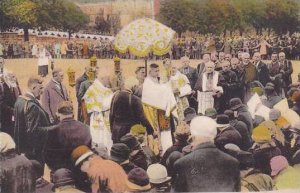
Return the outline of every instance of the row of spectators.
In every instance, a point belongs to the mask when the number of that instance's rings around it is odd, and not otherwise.
[[[190,36],[191,35],[184,36],[175,39],[172,49],[169,53],[172,59],[179,59],[185,55],[189,55],[191,59],[201,59],[204,53],[222,52],[236,56],[240,52],[248,52],[251,56],[256,52],[260,52],[263,59],[271,59],[271,54],[274,52],[285,52],[288,59],[299,60],[300,58],[300,36],[298,32],[291,35],[272,36],[233,36],[229,37],[196,35]],[[80,58],[88,58],[95,55],[99,58],[106,59],[110,59],[115,55],[115,51],[113,47],[113,41],[107,39],[95,40],[89,40],[81,41],[77,40],[65,41],[59,41],[57,40],[44,42],[31,42],[27,43],[0,41],[0,56],[6,58],[33,58],[37,56],[38,48],[44,45],[54,58]],[[137,59],[137,57],[129,53],[122,54],[121,58],[126,59]],[[149,58],[154,60],[162,58],[151,53],[150,53]]]

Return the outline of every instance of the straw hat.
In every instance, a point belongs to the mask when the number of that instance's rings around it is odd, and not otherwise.
[[[147,173],[150,179],[150,182],[153,184],[161,184],[170,180],[171,178],[172,177],[168,177],[167,170],[164,165],[158,164],[153,164],[149,166],[147,170]]]

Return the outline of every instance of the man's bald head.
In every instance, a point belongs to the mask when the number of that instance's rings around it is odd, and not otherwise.
[[[221,65],[222,66],[222,70],[226,72],[230,70],[230,62],[226,60],[222,62]]]
[[[223,52],[219,52],[219,60],[221,60],[221,61],[225,59],[225,53]]]
[[[250,54],[246,52],[242,54],[242,60],[244,65],[248,65],[250,61]]]
[[[286,58],[286,56],[284,52],[280,52],[278,55],[279,57],[279,61],[284,61]]]
[[[190,64],[190,60],[189,57],[185,56],[181,58],[181,61],[184,67],[186,67]]]
[[[230,54],[226,54],[225,56],[225,60],[230,61],[232,59],[232,55]]]
[[[214,71],[215,67],[215,63],[212,62],[212,61],[208,61],[210,62],[205,63],[205,68],[207,73],[210,73]]]
[[[232,69],[236,69],[238,67],[239,63],[240,62],[238,58],[232,58],[231,61],[231,67]]]
[[[250,54],[246,52],[242,53],[242,58],[250,58]]]
[[[203,57],[204,64],[205,63],[207,62],[210,61],[210,55],[209,54],[204,54]]]

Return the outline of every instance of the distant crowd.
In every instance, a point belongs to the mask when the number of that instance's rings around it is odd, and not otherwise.
[[[253,36],[253,35],[238,36],[236,35],[228,37],[209,35],[184,35],[175,39],[171,50],[169,54],[172,59],[176,60],[185,55],[189,55],[191,59],[201,59],[205,53],[216,53],[223,52],[226,54],[231,54],[234,56],[241,52],[248,52],[252,56],[255,52],[259,52],[262,56],[262,59],[271,59],[271,54],[274,52],[285,52],[288,59],[295,60],[300,60],[300,33],[295,33],[291,35],[272,35],[268,36],[262,35]],[[82,41],[76,40],[65,41],[59,40],[49,41],[31,42],[27,43],[19,42],[0,41],[0,57],[7,58],[33,58],[37,57],[38,48],[44,45],[53,58],[57,58],[80,59],[89,58],[94,55],[98,58],[105,59],[112,59],[115,54],[115,51],[113,47],[113,41],[106,38],[99,40],[86,40]],[[121,54],[121,58],[126,59],[137,59],[137,57],[129,53]],[[163,59],[159,56],[155,56],[151,52],[148,57],[149,59],[156,60]]]

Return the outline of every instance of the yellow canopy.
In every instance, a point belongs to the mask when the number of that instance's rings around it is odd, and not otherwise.
[[[140,57],[144,57],[148,55],[151,50],[156,55],[162,55],[166,54],[170,51],[175,33],[172,29],[154,20],[147,18],[142,19],[138,19],[130,23],[121,30],[116,36],[114,43],[114,48],[121,53],[126,53],[128,49],[129,52],[135,55]]]

